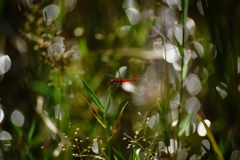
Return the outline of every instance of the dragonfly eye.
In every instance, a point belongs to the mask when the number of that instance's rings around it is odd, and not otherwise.
[[[111,78],[110,83],[114,83],[114,80],[112,79]]]

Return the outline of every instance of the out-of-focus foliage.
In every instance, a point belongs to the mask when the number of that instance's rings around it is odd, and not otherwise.
[[[235,160],[239,159],[239,148],[240,144],[239,133],[240,119],[238,115],[240,108],[239,104],[240,40],[239,34],[240,2],[232,0],[228,1],[182,0],[141,1],[137,0],[112,1],[70,0],[29,0],[13,1],[1,0],[0,5],[0,159],[141,159],[175,159],[179,160],[212,159],[228,159]],[[121,82],[120,79],[137,78],[133,81]]]

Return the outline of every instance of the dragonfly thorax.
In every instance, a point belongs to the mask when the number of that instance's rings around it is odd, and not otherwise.
[[[120,83],[123,81],[119,78],[115,78],[117,79],[111,79],[110,82],[111,83],[113,84]]]

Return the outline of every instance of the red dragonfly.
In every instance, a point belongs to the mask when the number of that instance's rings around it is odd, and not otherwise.
[[[139,78],[125,79],[124,79],[110,75],[107,76],[115,77],[108,82],[110,82],[110,86],[108,92],[109,90],[112,94],[116,89],[116,86],[119,85],[120,85],[124,82],[133,81],[140,79]],[[120,76],[120,73],[119,74]]]
[[[127,79],[124,79],[118,78],[116,77],[115,79],[111,79],[110,82],[111,84],[115,86],[116,84],[120,84],[121,86],[122,82],[133,81],[138,80],[138,78]]]

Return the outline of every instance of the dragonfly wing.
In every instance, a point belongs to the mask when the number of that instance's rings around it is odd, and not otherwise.
[[[125,66],[121,67],[120,67],[116,73],[116,77],[122,78],[126,77],[127,67]]]

